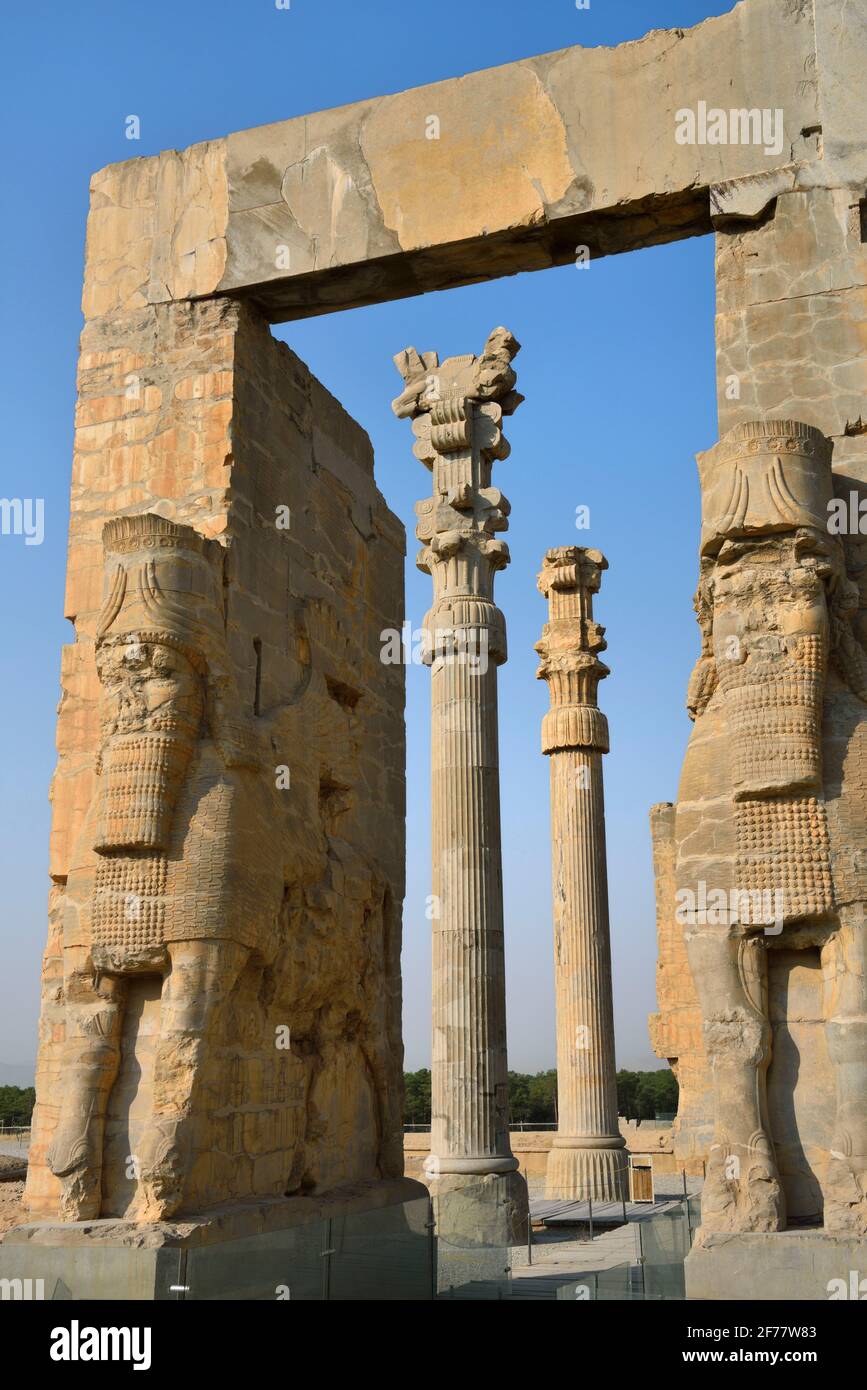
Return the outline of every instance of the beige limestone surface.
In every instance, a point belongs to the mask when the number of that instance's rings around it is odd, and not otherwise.
[[[833,443],[830,468],[838,497],[862,499],[865,480],[865,246],[867,13],[843,0],[744,0],[729,13],[686,31],[658,31],[616,49],[576,49],[115,166],[93,176],[88,231],[67,600],[77,642],[64,650],[52,836],[52,926],[44,965],[39,1096],[30,1185],[32,1211],[54,1218],[102,1204],[83,1154],[109,1155],[111,1205],[127,1190],[143,1212],[167,1211],[178,1195],[173,1175],[119,1178],[125,1106],[134,1130],[142,1113],[129,1068],[152,1064],[162,1105],[179,1116],[189,1083],[215,1084],[213,1111],[192,1100],[187,1128],[199,1165],[180,1203],[279,1191],[283,1183],[399,1170],[399,905],[402,894],[402,698],[398,673],[378,664],[374,631],[399,623],[401,531],[377,495],[364,436],[292,356],[269,341],[265,320],[327,311],[572,260],[582,244],[595,256],[716,229],[720,430],[775,418],[806,424]],[[180,776],[181,746],[148,769],[178,788],[171,823],[208,757],[221,760],[238,805],[247,794],[278,844],[252,918],[210,944],[223,961],[213,973],[208,931],[184,943],[212,1014],[207,1025],[183,1008],[177,1036],[198,1060],[160,1069],[152,1047],[153,971],[120,970],[114,997],[106,975],[63,967],[68,906],[94,902],[93,860],[158,855],[80,837],[101,798],[96,756],[106,730],[96,653],[98,616],[111,595],[119,557],[103,542],[106,519],[150,514],[194,531],[208,557],[221,550],[223,653],[213,630],[198,655],[203,721]],[[744,844],[770,839],[774,872],[804,854],[813,869],[794,897],[809,912],[767,964],[768,1009],[759,998],[756,1057],[741,1068],[742,1083],[763,1074],[770,1115],[787,1113],[793,1051],[822,1030],[833,1051],[836,1173],[819,1181],[844,1227],[861,1222],[864,1197],[852,1158],[864,1153],[864,1053],[858,980],[863,978],[864,761],[857,647],[848,644],[843,675],[836,658],[813,665],[811,701],[822,701],[823,762],[800,751],[799,787],[815,780],[815,799],[797,815],[731,810],[735,790],[720,689],[698,715],[675,816],[679,862],[731,863],[738,816]],[[677,145],[675,112],[700,102],[783,112],[779,155],[755,145]],[[792,1184],[792,1136],[786,1136],[788,1176],[766,1172],[763,1131],[741,1134],[749,1104],[733,1127],[745,1154],[760,1153],[756,1203],[736,1189],[720,1196],[723,1223],[779,1222],[781,1185]],[[98,1117],[48,1166],[65,1083],[63,1052],[78,1028],[79,1087]],[[272,818],[247,735],[264,721],[275,730],[270,755],[289,763],[299,801]],[[278,859],[288,896],[274,911],[301,931],[297,977],[276,981],[267,957]],[[763,982],[754,942],[739,954],[735,979],[729,941],[719,1000],[700,1003],[705,1021]],[[857,531],[842,540],[846,577],[861,601],[845,618],[855,642],[867,635],[867,539]],[[814,1079],[794,1109],[812,1131],[807,1153],[832,1154]],[[285,1024],[288,1003],[302,1011],[294,1052],[277,1060],[257,1029]],[[797,532],[766,536],[786,577],[804,569]],[[136,679],[165,686],[166,640],[147,643]],[[816,959],[834,944],[828,997],[816,1011]],[[226,696],[231,737],[215,739],[214,686]],[[171,672],[190,713],[191,673],[176,661]],[[288,505],[297,530],[276,534],[275,506]],[[109,1066],[118,1066],[117,1111],[108,1105]],[[121,897],[149,901],[164,895],[126,885]],[[108,649],[103,673],[129,685],[130,662],[111,674]],[[297,1124],[286,1099],[296,1082],[301,1085]],[[138,1058],[121,1041],[135,1018]],[[236,879],[220,887],[229,903],[245,889]],[[774,773],[772,802],[793,796]],[[220,1117],[219,1135],[198,1119],[205,1110]],[[704,1042],[725,1053],[726,1028]],[[780,1004],[791,988],[800,1016]]]
[[[830,442],[819,430],[796,420],[761,420],[736,426],[698,460],[702,492],[701,572],[696,604],[703,649],[690,681],[688,703],[695,725],[683,769],[674,824],[678,910],[701,1017],[713,1108],[713,1134],[702,1206],[702,1240],[716,1232],[777,1232],[805,1222],[861,1237],[867,1234],[867,1008],[864,965],[867,856],[867,654],[858,634],[858,585],[848,576],[845,544],[827,525],[834,483]]]
[[[248,305],[212,301],[151,306],[89,324],[82,339],[67,594],[77,641],[65,650],[53,798],[51,931],[44,961],[37,1090],[26,1204],[32,1217],[67,1221],[110,1216],[148,1222],[222,1203],[306,1192],[401,1174],[400,907],[403,895],[403,668],[381,662],[381,630],[401,625],[404,531],[376,490],[369,439]]]
[[[613,48],[577,46],[404,92],[240,132],[185,149],[109,166],[93,177],[84,313],[90,317],[219,292],[253,294],[271,318],[290,318],[573,261],[579,244],[596,256],[711,230],[711,213],[728,207],[732,184],[746,182],[753,202],[778,186],[810,185],[822,150],[814,132],[822,123],[829,154],[840,168],[858,152],[851,135],[864,104],[856,83],[860,17],[848,7],[849,44],[839,44],[840,6],[830,1],[789,0],[743,0],[729,12],[688,29],[658,30]],[[703,101],[710,108],[781,111],[783,127],[773,143],[677,143],[677,112]]]
[[[617,1121],[617,1096],[602,757],[609,749],[608,725],[597,701],[598,684],[610,672],[598,654],[605,649],[604,628],[593,618],[593,595],[598,591],[607,562],[600,551],[567,545],[546,552],[537,585],[548,603],[548,619],[536,648],[541,661],[536,675],[547,683],[551,704],[542,724],[542,750],[550,759],[553,924],[557,1046],[558,1124],[548,1161],[546,1192],[547,1198],[617,1200],[626,1192],[626,1159]]]
[[[432,1188],[440,1236],[498,1246],[519,1238],[527,1216],[527,1193],[509,1146],[502,871],[500,829],[497,669],[506,659],[505,619],[494,603],[494,577],[509,561],[508,546],[499,536],[508,526],[509,503],[492,481],[492,464],[510,453],[500,423],[521,403],[511,362],[521,346],[505,328],[492,331],[481,354],[446,358],[409,348],[394,358],[405,387],[392,406],[397,417],[413,420],[414,454],[432,475],[432,494],[417,504],[418,566],[432,578],[435,599],[424,620],[424,660],[431,670],[432,708],[431,759],[432,811]]]
[[[651,1044],[656,1055],[668,1061],[678,1082],[678,1109],[673,1128],[675,1155],[692,1172],[706,1159],[711,1140],[713,1112],[709,1070],[704,1043],[701,1014],[694,982],[689,968],[683,924],[678,920],[676,910],[676,853],[675,830],[676,808],[673,803],[661,803],[651,808],[650,817],[656,897],[657,946],[658,952],[656,979],[658,1011],[648,1019]]]

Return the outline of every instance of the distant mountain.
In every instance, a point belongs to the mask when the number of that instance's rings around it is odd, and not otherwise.
[[[0,1086],[10,1085],[22,1088],[34,1086],[35,1068],[34,1064],[13,1064],[0,1061]]]

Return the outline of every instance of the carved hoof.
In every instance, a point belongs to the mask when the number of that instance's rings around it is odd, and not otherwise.
[[[178,1121],[170,1120],[155,1123],[148,1132],[142,1148],[140,1177],[137,1196],[133,1205],[134,1219],[151,1221],[169,1219],[180,1206],[183,1195],[183,1178],[185,1166],[178,1133]]]
[[[746,1198],[746,1222],[741,1228],[752,1232],[771,1233],[785,1229],[785,1204],[781,1183],[774,1173],[765,1167],[756,1165],[748,1172]]]
[[[163,1175],[153,1178],[144,1178],[140,1180],[136,1198],[127,1210],[127,1218],[141,1222],[155,1222],[170,1219],[177,1211],[181,1203],[182,1193],[179,1182],[173,1176],[167,1180]]]
[[[94,1174],[89,1170],[81,1170],[64,1179],[59,1202],[60,1215],[65,1222],[74,1222],[97,1219],[100,1215],[101,1203],[101,1185],[99,1173]]]
[[[833,1153],[827,1171],[824,1213],[824,1227],[828,1231],[867,1235],[867,1156],[845,1156],[839,1153]]]
[[[772,1163],[763,1151],[765,1136],[753,1135],[748,1146],[737,1146],[727,1143],[715,1145],[702,1194],[700,1244],[702,1236],[713,1233],[771,1233],[785,1229],[785,1204],[781,1184]]]

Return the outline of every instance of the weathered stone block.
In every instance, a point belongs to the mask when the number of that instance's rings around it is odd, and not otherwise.
[[[742,1233],[736,1235],[711,1235],[702,1245],[693,1247],[685,1261],[686,1294],[687,1300],[776,1301],[787,1302],[864,1299],[862,1280],[867,1263],[867,1241],[855,1235],[837,1235],[822,1231],[792,1231],[772,1234]]]

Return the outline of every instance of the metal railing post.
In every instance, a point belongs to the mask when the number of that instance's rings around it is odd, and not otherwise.
[[[430,1293],[431,1300],[435,1301],[437,1297],[437,1279],[436,1242],[435,1236],[436,1226],[432,1199],[428,1196],[428,1216],[427,1227],[429,1239],[429,1253]]]
[[[323,1301],[330,1301],[331,1275],[331,1257],[334,1252],[332,1245],[332,1221],[330,1217],[325,1223],[325,1247],[320,1254],[324,1261],[322,1279],[322,1289]]]

